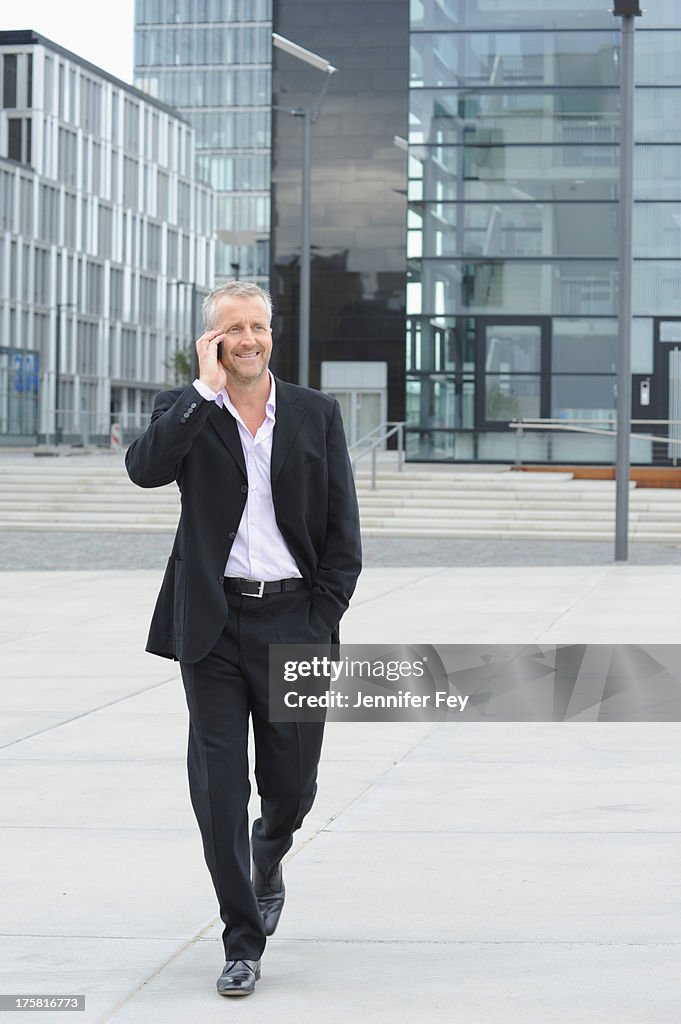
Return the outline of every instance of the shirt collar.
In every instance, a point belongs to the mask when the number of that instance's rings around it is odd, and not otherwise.
[[[276,412],[276,389],[275,378],[269,369],[267,370],[270,380],[270,390],[268,398],[266,402],[266,416],[274,419]],[[231,414],[241,419],[236,409],[230,399],[227,390],[224,388],[217,393],[215,401],[222,408],[226,407]]]

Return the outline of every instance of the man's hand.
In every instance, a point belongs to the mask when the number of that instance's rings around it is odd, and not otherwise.
[[[199,380],[214,392],[217,393],[226,387],[227,377],[224,367],[217,357],[217,347],[219,342],[223,341],[225,337],[224,332],[212,330],[203,334],[196,342],[196,348],[199,366]]]

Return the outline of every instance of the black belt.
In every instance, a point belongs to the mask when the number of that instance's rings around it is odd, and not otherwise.
[[[291,578],[273,581],[254,580],[243,578],[234,578],[224,577],[224,589],[229,592],[259,598],[266,594],[287,592],[307,588],[305,581],[301,578]]]

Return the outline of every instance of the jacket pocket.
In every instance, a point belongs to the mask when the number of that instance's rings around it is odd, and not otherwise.
[[[293,475],[297,477],[303,477],[324,468],[326,464],[326,456],[325,456],[305,462],[294,467],[292,471]]]
[[[182,559],[176,559],[174,563],[173,619],[173,626],[175,637],[181,637],[184,631],[184,627],[186,604],[186,562]]]

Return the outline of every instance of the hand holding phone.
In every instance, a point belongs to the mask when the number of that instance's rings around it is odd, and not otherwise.
[[[199,370],[199,379],[209,388],[216,393],[223,389],[226,385],[227,378],[225,369],[221,361],[222,349],[221,340],[224,336],[223,332],[216,330],[211,330],[204,333],[196,342],[196,347]]]

